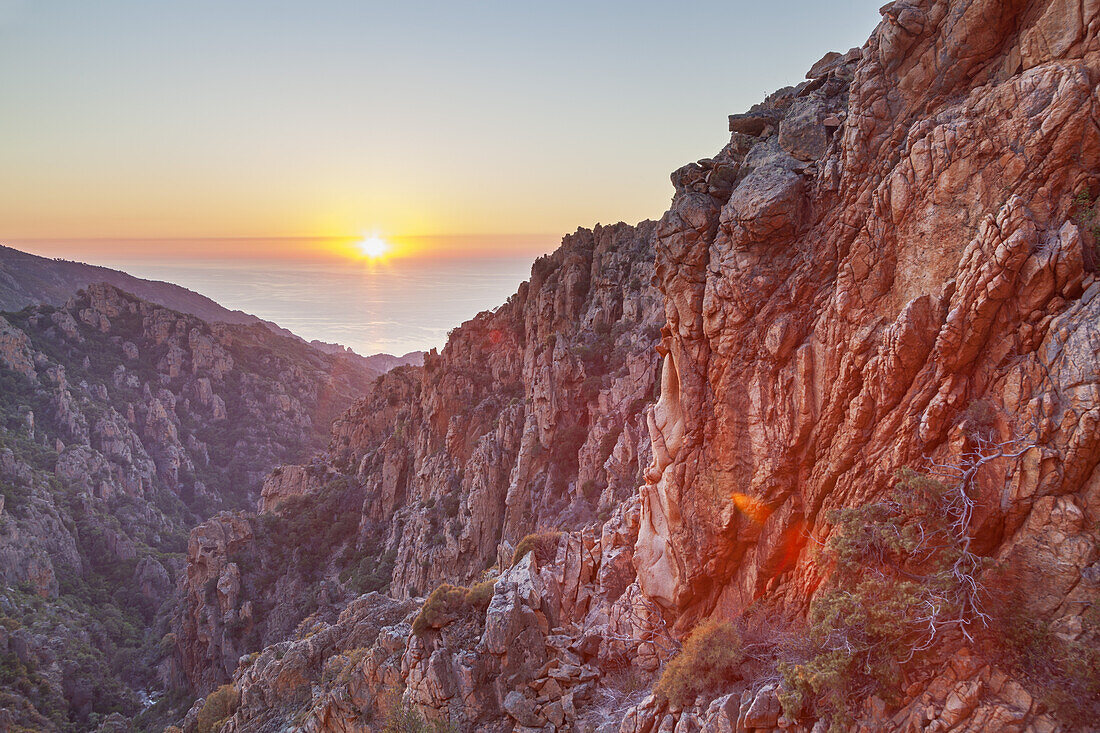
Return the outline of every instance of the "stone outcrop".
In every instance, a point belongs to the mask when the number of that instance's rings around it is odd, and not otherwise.
[[[640,412],[653,393],[654,361],[652,350],[659,324],[659,302],[650,284],[653,223],[635,227],[620,225],[579,231],[565,238],[559,250],[535,262],[531,277],[507,303],[456,328],[441,354],[429,353],[422,371],[399,370],[389,373],[369,399],[340,418],[333,427],[332,460],[364,484],[368,498],[363,515],[393,529],[385,544],[397,551],[392,591],[398,595],[425,593],[444,580],[468,582],[499,558],[508,559],[520,538],[539,529],[577,526],[609,512],[633,491],[649,454]]]
[[[317,486],[315,477],[311,475],[305,466],[297,465],[279,466],[265,478],[257,507],[258,512],[274,511],[282,502],[291,497],[304,495]]]
[[[334,621],[326,622],[315,615],[302,622],[291,638],[241,659],[231,683],[242,691],[242,705],[224,730],[245,731],[293,718],[304,731],[381,731],[393,706],[409,705],[462,730],[574,729],[615,724],[630,704],[641,699],[629,675],[612,682],[603,670],[630,667],[629,658],[652,671],[659,666],[654,641],[661,645],[668,638],[635,585],[622,587],[623,577],[612,567],[623,552],[629,555],[637,516],[637,504],[630,503],[606,523],[601,537],[590,530],[562,535],[544,564],[530,551],[493,581],[492,599],[484,611],[450,616],[420,635],[411,626],[421,601],[396,601],[372,592],[348,604]]]
[[[993,441],[1033,447],[991,462],[978,477],[971,535],[981,554],[1030,575],[1027,611],[1062,627],[1081,628],[1081,577],[1100,555],[1097,536],[1075,518],[1095,515],[1097,379],[1095,223],[1082,219],[1080,203],[1100,194],[1096,77],[1100,72],[1099,9],[1066,3],[896,2],[883,8],[883,21],[861,52],[823,59],[806,83],[777,93],[751,114],[772,121],[756,130],[738,117],[730,145],[699,168],[735,168],[740,182],[728,197],[681,186],[658,229],[657,271],[666,306],[662,394],[651,415],[655,461],[647,473],[635,562],[641,588],[685,631],[705,615],[736,617],[762,598],[795,616],[803,614],[828,572],[815,548],[830,536],[828,511],[879,500],[891,489],[898,469],[964,464],[975,444],[966,437],[975,404],[989,411]],[[1004,671],[985,672],[944,682],[987,691],[954,708],[938,729],[1009,729],[1007,707],[990,708],[1004,684]],[[1011,703],[1013,726],[1046,725],[1028,704]],[[946,691],[936,681],[923,694],[943,705]],[[874,729],[906,726],[902,718],[879,717]],[[637,728],[660,724],[660,711],[650,711]],[[935,720],[930,707],[912,715]]]
[[[1024,479],[1026,459],[1006,460],[986,482],[981,531],[1006,551],[1043,494],[1072,495],[1082,490],[1100,455],[1091,434],[1095,372],[1092,235],[1075,220],[1074,196],[1093,194],[1099,145],[1094,121],[1092,19],[1027,3],[1001,4],[995,22],[987,22],[983,3],[893,3],[866,47],[813,80],[775,94],[763,107],[781,122],[748,142],[739,131],[709,166],[735,168],[741,181],[728,198],[681,188],[658,228],[657,271],[666,302],[663,393],[653,412],[654,443],[665,446],[646,478],[638,559],[641,583],[650,595],[686,620],[715,605],[734,613],[760,595],[781,571],[793,571],[789,602],[802,604],[817,584],[811,553],[799,551],[793,565],[775,564],[787,529],[799,523],[818,539],[829,533],[821,518],[828,509],[867,501],[888,488],[897,468],[917,465],[925,455],[947,463],[959,446],[949,438],[970,403],[986,399],[996,408],[998,432],[1006,439],[1018,433],[1042,447],[1044,469]],[[793,148],[783,125],[804,125],[808,101],[824,114],[844,120],[825,145]],[[740,493],[769,507],[763,527],[736,505]],[[1008,502],[992,495],[1000,479],[1016,489]],[[1062,34],[1053,47],[1035,40],[1057,25]]]
[[[211,682],[205,686],[213,690],[214,683],[236,668],[240,652],[233,647],[231,637],[227,639],[226,629],[232,625],[250,622],[246,610],[240,608],[240,568],[228,558],[245,546],[252,538],[253,529],[249,521],[239,513],[222,513],[192,530],[188,542],[186,574],[183,584],[192,594],[200,594],[201,603],[193,603],[199,614],[185,619],[178,633],[187,636],[194,655],[215,656],[198,674]]]

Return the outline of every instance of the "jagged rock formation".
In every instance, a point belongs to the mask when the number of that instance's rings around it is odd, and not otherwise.
[[[531,280],[500,308],[480,315],[454,331],[442,353],[426,356],[423,372],[392,371],[396,396],[387,380],[366,400],[334,424],[332,454],[335,464],[351,472],[366,488],[365,518],[395,528],[385,544],[397,554],[391,591],[399,597],[426,592],[442,581],[470,582],[499,559],[507,559],[520,539],[535,530],[577,526],[611,510],[632,492],[648,459],[648,442],[639,416],[654,390],[655,364],[652,348],[659,331],[659,301],[650,284],[653,223],[632,227],[621,225],[583,230],[565,238],[559,250],[535,262]]]
[[[579,533],[564,533],[546,547],[543,561],[530,551],[494,580],[487,606],[457,610],[419,633],[413,631],[422,600],[396,601],[374,592],[349,602],[337,616],[330,609],[303,620],[286,640],[241,658],[231,682],[242,693],[240,705],[222,731],[274,730],[290,721],[304,731],[377,731],[387,724],[387,714],[402,702],[441,717],[460,730],[511,730],[513,726],[575,728],[617,725],[631,702],[640,702],[639,681],[658,667],[658,655],[669,650],[657,611],[631,582],[630,555],[637,531],[637,502],[631,500],[605,524],[600,535],[592,525]]]
[[[976,477],[970,533],[978,553],[1017,569],[1030,589],[1026,611],[1076,630],[1097,593],[1083,579],[1098,556],[1097,535],[1085,517],[1097,517],[1094,470],[1100,453],[1095,427],[1098,403],[1096,224],[1079,210],[1100,190],[1096,82],[1100,69],[1099,8],[1064,2],[901,2],[884,7],[882,23],[862,51],[820,63],[807,83],[777,93],[746,117],[732,119],[732,142],[715,157],[674,173],[677,195],[659,227],[657,267],[667,318],[662,396],[653,413],[654,442],[663,446],[642,490],[641,532],[634,557],[641,585],[685,630],[705,615],[736,616],[763,597],[792,614],[803,614],[829,572],[815,546],[830,536],[828,510],[865,504],[885,497],[899,468],[965,464],[974,448],[972,405],[986,407],[994,440],[1030,446],[1024,453],[988,463]],[[985,729],[976,700],[965,715],[944,725]],[[714,177],[740,181],[728,196],[715,196]],[[1012,723],[1022,727],[1034,709],[1024,704]],[[744,511],[744,497],[767,512]]]
[[[156,668],[172,645],[158,646],[166,631],[173,587],[183,572],[188,527],[220,508],[253,506],[265,474],[283,462],[299,460],[322,445],[333,417],[365,391],[376,374],[353,359],[327,354],[259,325],[215,325],[142,301],[109,285],[97,284],[71,298],[63,308],[36,306],[0,317],[0,594],[0,707],[15,711],[7,723],[37,730],[85,729],[112,712],[134,714],[160,685]]]
[[[500,308],[480,315],[455,330],[442,353],[429,353],[422,368],[398,368],[380,379],[370,394],[336,421],[326,460],[279,469],[265,482],[263,507],[272,513],[255,518],[217,516],[193,532],[185,600],[177,625],[181,669],[196,690],[205,693],[231,676],[238,656],[284,637],[319,605],[333,621],[339,605],[358,592],[387,588],[396,599],[426,594],[443,581],[471,583],[511,554],[521,538],[535,530],[577,528],[607,516],[635,490],[650,454],[641,412],[654,390],[660,302],[651,285],[654,223],[581,230],[565,238],[560,249],[534,263],[531,280]],[[233,601],[207,594],[206,585],[239,575],[241,591]],[[239,548],[206,553],[204,536],[218,537],[254,535]],[[310,543],[306,551],[283,542],[289,535]],[[253,620],[241,625],[242,612]]]
[[[1050,358],[1070,334],[1048,327],[1058,317],[1088,326],[1079,299],[1092,280],[1092,237],[1073,222],[1074,196],[1093,182],[1097,153],[1085,32],[1079,17],[1030,18],[1040,11],[1026,3],[999,4],[994,23],[982,3],[900,3],[886,10],[883,23],[858,59],[771,98],[764,107],[781,120],[776,135],[747,139],[741,132],[712,162],[717,171],[731,166],[742,180],[726,202],[681,186],[660,227],[657,268],[666,298],[665,382],[676,386],[656,406],[657,435],[669,444],[667,460],[658,460],[644,495],[647,559],[641,579],[653,597],[681,611],[718,604],[733,610],[750,602],[774,575],[768,563],[782,532],[761,541],[730,497],[738,490],[775,507],[775,524],[815,520],[830,507],[863,502],[887,484],[895,469],[949,448],[948,435],[969,402],[988,397],[1001,409],[1002,432],[1038,427],[1043,400],[1061,404],[1071,417],[1032,436],[1055,451],[1047,460],[1079,462],[1060,484],[1075,491],[1095,463],[1090,439],[1080,446],[1092,408],[1077,365],[1063,378]],[[790,114],[801,120],[812,105],[819,120],[844,118],[827,148],[811,161],[783,135]],[[1072,40],[1054,59],[1042,37],[1049,24]],[[994,535],[1012,534],[1002,515],[982,519]],[[1092,364],[1085,333],[1085,352],[1068,362]],[[677,172],[682,178],[706,172],[696,164]],[[672,509],[699,518],[685,527]],[[1016,524],[1027,514],[1026,506],[1015,505]]]
[[[593,439],[585,438],[576,475],[533,447],[552,448],[558,419],[577,412],[573,393],[561,393],[560,336],[551,349],[510,325],[518,306],[550,323],[575,297],[577,277],[543,280],[537,266],[530,289],[456,333],[442,355],[429,357],[423,373],[406,372],[337,423],[329,465],[313,469],[317,476],[351,476],[364,490],[356,557],[378,521],[393,563],[391,593],[403,599],[442,581],[469,583],[493,560],[500,570],[487,609],[437,607],[425,629],[394,615],[357,655],[331,640],[332,656],[314,645],[294,702],[274,711],[263,691],[282,666],[242,661],[232,678],[244,701],[225,730],[244,731],[290,719],[312,731],[378,730],[387,693],[462,730],[618,730],[629,733],[741,730],[825,730],[830,723],[865,730],[1068,730],[1094,727],[1100,696],[1094,668],[1051,683],[1039,645],[1094,651],[1100,637],[1100,492],[1100,343],[1097,198],[1100,194],[1100,5],[1062,0],[899,0],[882,8],[883,20],[864,48],[824,57],[803,82],[730,119],[731,142],[717,154],[673,173],[674,201],[656,228],[656,282],[664,298],[660,397],[645,415],[651,459],[631,498],[609,474],[600,506],[616,509],[605,522],[574,529],[510,563],[515,540],[566,504],[587,470]],[[891,661],[892,688],[852,682],[859,702],[811,699],[829,684],[829,668],[818,668],[799,692],[796,672],[813,658],[823,604],[837,588],[837,546],[860,511],[892,511],[918,498],[919,483],[902,483],[902,499],[892,499],[900,468],[938,474],[955,502],[949,539],[970,562],[951,582],[986,588],[989,614],[1005,597],[1017,628],[973,614],[948,624],[934,604],[923,619],[934,633],[925,644]],[[766,622],[741,675],[687,700],[637,699],[683,636],[705,618],[757,623]],[[314,501],[315,485],[297,477],[269,483],[270,499],[298,509]],[[317,627],[337,640],[380,599],[370,596],[339,620],[337,602]],[[879,545],[865,546],[868,575],[887,587]],[[1043,661],[1003,653],[1025,630]],[[463,369],[496,380],[496,393],[525,399],[512,407],[485,387]],[[848,633],[845,617],[832,614],[829,644]],[[836,672],[850,655],[842,643],[829,648]],[[598,426],[612,404],[601,401],[584,424]],[[318,671],[332,660],[343,672],[327,678]],[[454,496],[457,515],[433,509]],[[897,625],[912,622],[903,598]],[[591,517],[577,510],[568,523],[588,523]],[[839,588],[858,600],[871,590]],[[204,607],[192,588],[192,615]],[[1057,696],[1061,681],[1077,700]]]

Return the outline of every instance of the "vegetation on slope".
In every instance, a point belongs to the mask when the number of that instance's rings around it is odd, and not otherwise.
[[[690,706],[698,696],[716,693],[742,677],[741,668],[745,660],[740,633],[730,621],[712,619],[699,624],[685,640],[681,651],[667,663],[653,692],[661,700],[679,708]]]
[[[902,473],[894,492],[883,501],[831,512],[827,518],[834,526],[823,555],[835,565],[828,587],[816,596],[810,610],[810,653],[804,660],[780,665],[786,689],[781,699],[785,712],[793,717],[808,713],[831,720],[836,725],[848,725],[861,701],[875,694],[888,702],[899,698],[905,667],[918,664],[923,653],[944,636],[970,636],[970,627],[984,618],[977,606],[979,559],[970,553],[965,523],[959,523],[956,508],[961,490],[909,471]]]
[[[462,587],[449,584],[441,584],[431,593],[412,624],[413,633],[423,635],[431,629],[439,628],[457,618],[477,613],[484,614],[492,599],[494,584],[493,580],[485,580],[468,587]]]
[[[182,570],[189,527],[220,508],[249,506],[263,475],[278,463],[302,457],[326,439],[328,422],[367,382],[368,373],[355,367],[336,369],[337,356],[324,354],[297,340],[273,334],[263,326],[216,326],[142,302],[120,291],[98,288],[77,296],[68,307],[36,306],[4,315],[12,364],[0,361],[0,576],[9,583],[0,592],[0,613],[19,627],[0,631],[4,708],[20,711],[15,723],[42,730],[87,730],[117,712],[135,728],[164,726],[152,713],[134,718],[150,701],[145,695],[164,686],[157,668],[172,648],[159,643],[167,631],[173,575]],[[34,370],[14,371],[27,352]],[[349,518],[356,514],[356,507],[340,507]],[[186,700],[164,697],[176,708]]]

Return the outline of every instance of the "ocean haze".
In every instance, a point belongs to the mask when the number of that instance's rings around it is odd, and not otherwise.
[[[140,277],[168,281],[198,292],[231,309],[238,309],[276,323],[305,338],[343,344],[364,355],[384,352],[398,355],[415,350],[443,347],[448,331],[482,311],[500,305],[529,276],[533,255],[516,256],[388,259],[380,262],[358,261],[301,262],[270,260],[191,260],[187,258],[96,262]]]

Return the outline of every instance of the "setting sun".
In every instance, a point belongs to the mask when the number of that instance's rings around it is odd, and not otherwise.
[[[376,236],[372,236],[362,240],[358,244],[358,249],[362,255],[371,259],[377,259],[387,254],[390,248],[389,244],[381,238]]]

